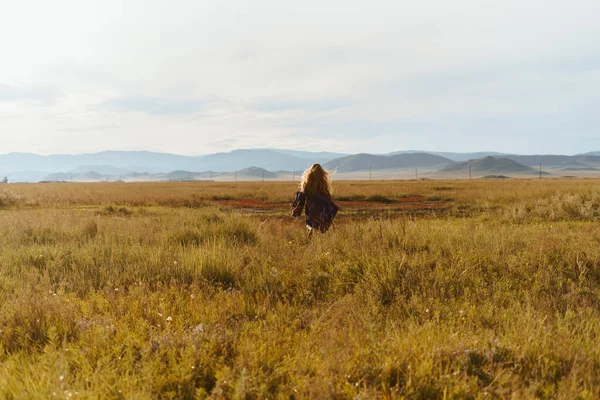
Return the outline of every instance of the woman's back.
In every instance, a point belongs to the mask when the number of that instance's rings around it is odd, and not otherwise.
[[[314,164],[311,168],[307,169],[303,175],[301,182],[292,207],[292,216],[299,217],[304,209],[306,216],[306,224],[310,231],[314,229],[325,232],[329,229],[339,209],[339,207],[333,202],[331,194],[332,192],[328,174],[319,164]]]

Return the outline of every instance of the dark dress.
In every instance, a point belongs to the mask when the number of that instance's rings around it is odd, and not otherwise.
[[[309,197],[302,192],[297,192],[295,199],[292,205],[292,217],[299,217],[304,209],[306,217],[306,224],[309,228],[317,230],[324,233],[330,228],[337,213],[339,208],[328,195],[316,194]]]

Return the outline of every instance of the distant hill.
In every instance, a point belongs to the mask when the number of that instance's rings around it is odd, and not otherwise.
[[[14,183],[17,182],[37,182],[43,180],[49,173],[45,171],[15,171],[12,172],[0,174],[2,177],[6,175],[10,182]]]
[[[598,168],[590,167],[569,167],[567,168],[563,168],[563,171],[596,171],[600,170]]]
[[[320,163],[322,164],[334,159],[342,157],[349,155],[344,153],[320,152],[298,151],[294,150],[268,149],[276,152],[281,154],[288,155],[308,160],[312,163]]]
[[[473,159],[482,158],[488,156],[499,156],[504,155],[504,153],[492,152],[476,152],[466,153],[444,152],[431,151],[415,150],[408,150],[406,151],[400,151],[389,153],[389,155],[404,154],[421,153],[425,153],[429,154],[436,155],[449,159],[456,162],[463,161],[467,161]]]
[[[583,169],[588,168],[590,167],[586,164],[578,161],[572,160],[560,164],[558,167],[561,169],[575,168],[579,168]]]
[[[583,167],[587,166],[592,167],[600,167],[600,156],[592,155],[577,155],[573,156],[563,155],[506,155],[504,157],[524,165],[535,167],[539,167],[539,164],[542,164],[543,168],[558,169],[563,168],[570,163],[583,163]]]
[[[111,176],[116,175],[127,175],[135,172],[134,170],[123,168],[116,167],[109,165],[105,165],[95,166],[92,165],[88,166],[80,166],[67,172],[74,174],[78,174],[90,172],[95,172],[101,175],[107,176],[107,175]],[[141,170],[137,172],[142,172]]]
[[[199,174],[194,172],[182,170],[175,170],[163,175],[168,179],[166,180],[175,180],[179,181],[186,180],[192,180],[201,174]]]
[[[263,177],[266,179],[273,179],[277,177],[277,174],[274,173],[259,167],[248,167],[250,168],[245,168],[238,171],[236,173],[238,177],[249,177],[258,178],[262,179]]]
[[[536,174],[540,172],[528,166],[526,166],[507,158],[500,158],[489,156],[483,158],[457,163],[449,166],[439,171],[439,173],[456,175],[469,176],[469,167],[471,167],[471,173],[474,175],[495,175],[518,174]]]
[[[254,166],[268,170],[293,169],[305,169],[312,163],[307,159],[281,153],[277,151],[265,149],[245,149],[243,150],[236,150],[226,153],[218,153],[199,157],[197,161],[197,166],[196,170],[232,171],[234,171]]]
[[[234,171],[254,166],[268,170],[303,170],[315,162],[324,162],[337,155],[336,153],[321,152],[311,156],[309,152],[297,152],[285,150],[280,151],[267,149],[245,149],[222,153],[200,156],[190,156],[144,151],[107,151],[96,153],[72,155],[63,154],[55,155],[40,155],[28,153],[12,153],[0,155],[0,175],[6,175],[13,181],[11,174],[18,174],[18,181],[38,181],[49,174],[60,173],[78,174],[95,171],[103,175],[125,175],[131,173],[149,173],[156,174],[174,170],[191,171],[206,171],[210,170],[218,172]]]
[[[123,177],[125,180],[130,181],[135,178],[136,179],[148,181],[189,181],[205,181],[214,179],[221,174],[211,171],[197,172],[184,170],[176,170],[157,174],[131,174]]]
[[[109,166],[113,168],[121,168],[137,172],[162,172],[179,168],[174,166],[193,164],[194,157],[144,151],[105,151],[97,153],[72,155],[65,154],[51,155],[42,155],[27,153],[12,153],[0,155],[0,172],[7,175],[19,171],[31,171],[42,172],[46,174],[61,172],[65,173],[73,171],[75,173],[89,172],[95,169],[85,166]]]
[[[56,173],[50,174],[42,179],[44,181],[55,181],[59,182],[64,181],[83,181],[87,182],[94,181],[100,181],[105,179],[106,177],[96,172],[92,171],[78,174],[66,173]]]
[[[580,162],[585,163],[580,168],[588,166],[593,167],[600,167],[600,152],[593,152],[571,156],[567,155],[520,155],[504,153],[492,152],[457,153],[449,152],[441,152],[419,151],[410,150],[391,153],[392,154],[426,153],[437,155],[456,161],[466,161],[474,159],[478,159],[490,156],[498,158],[506,158],[524,165],[539,168],[540,163],[546,168],[556,169],[567,168],[564,164],[576,162]]]
[[[328,162],[324,165],[327,169],[342,172],[364,171],[370,168],[373,170],[411,168],[417,167],[438,168],[453,164],[453,161],[440,156],[424,153],[406,153],[391,155],[374,155],[365,153],[338,158]]]
[[[579,161],[580,162],[585,163],[591,166],[600,166],[600,155],[579,155],[577,156],[573,156],[575,160]]]
[[[37,182],[45,179],[73,181],[114,180],[130,181],[135,179],[162,180],[169,180],[169,171],[183,171],[181,177],[177,174],[172,175],[171,179],[194,179],[199,180],[212,179],[220,173],[222,179],[229,179],[222,174],[228,173],[234,177],[234,171],[243,170],[252,166],[269,171],[294,171],[297,176],[313,163],[319,162],[329,169],[341,172],[354,172],[367,171],[370,165],[372,170],[386,170],[390,171],[418,167],[422,169],[439,169],[471,159],[480,159],[490,156],[495,158],[508,159],[525,166],[538,170],[540,162],[545,170],[584,171],[593,171],[600,170],[600,152],[592,152],[573,156],[563,155],[508,155],[491,152],[465,153],[406,151],[396,152],[385,155],[363,154],[349,155],[325,151],[315,152],[275,149],[241,149],[228,152],[197,156],[191,156],[145,151],[106,151],[95,153],[71,155],[67,154],[45,155],[26,153],[0,154],[0,177],[7,176],[10,182]],[[262,172],[256,178],[262,180]]]

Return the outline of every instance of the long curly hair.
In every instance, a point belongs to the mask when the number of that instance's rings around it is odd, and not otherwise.
[[[313,164],[310,168],[306,169],[303,174],[299,186],[299,190],[309,197],[318,193],[326,196],[331,199],[333,192],[331,185],[329,173],[319,164]]]

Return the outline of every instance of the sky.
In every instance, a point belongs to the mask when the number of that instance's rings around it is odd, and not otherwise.
[[[279,148],[315,151],[384,153],[412,149],[459,152],[494,151],[524,154],[572,154],[600,150],[600,23],[600,2],[596,0],[472,0],[370,1],[192,0],[0,0],[0,154],[16,151],[44,154],[93,152],[105,150],[146,150],[196,155],[246,148]]]

